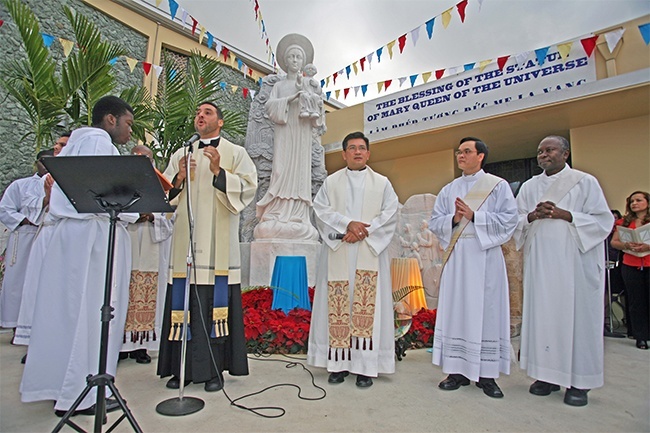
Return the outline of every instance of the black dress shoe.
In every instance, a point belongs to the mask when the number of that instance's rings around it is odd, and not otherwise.
[[[636,345],[637,348],[644,350],[648,350],[648,345],[647,341],[641,340],[637,340]]]
[[[140,350],[133,351],[129,353],[129,357],[136,360],[136,363],[145,364],[147,364],[151,362],[151,358],[147,353],[146,349],[138,349]]]
[[[493,378],[479,378],[479,381],[475,383],[477,387],[481,388],[486,395],[493,398],[503,398],[504,394],[503,393]]]
[[[449,374],[448,377],[439,383],[439,388],[445,390],[456,390],[463,386],[467,386],[470,384],[470,380],[466,377],[460,374]]]
[[[560,390],[560,386],[555,384],[548,383],[543,381],[537,380],[530,386],[529,391],[532,394],[540,396],[546,396],[551,394],[551,392],[558,391]]]
[[[359,374],[357,377],[356,382],[356,386],[360,387],[365,388],[369,387],[373,385],[373,381],[371,377],[364,376]]]
[[[205,383],[204,388],[206,392],[215,392],[221,390],[223,387],[223,378],[218,376],[206,382]]]
[[[72,417],[78,415],[95,416],[96,406],[94,403],[93,405],[86,409],[79,410],[75,410],[71,416]],[[116,399],[112,398],[107,398],[105,402],[106,402],[106,412],[112,412],[120,408],[119,404]],[[55,415],[61,418],[69,411],[65,410],[55,410]]]
[[[328,378],[328,383],[330,383],[335,384],[344,382],[345,378],[349,375],[349,371],[343,371],[339,372],[331,372]]]
[[[180,378],[176,377],[177,376],[172,376],[172,378],[167,382],[166,387],[172,389],[179,389],[180,385]],[[184,385],[184,386],[188,386],[191,382],[190,380],[185,380]]]
[[[580,407],[581,406],[586,406],[588,403],[588,398],[587,394],[589,390],[587,389],[579,389],[572,387],[567,389],[565,395],[564,399],[564,403],[568,405]]]
[[[118,356],[118,362],[127,359],[129,357],[129,353],[127,352],[120,352]]]

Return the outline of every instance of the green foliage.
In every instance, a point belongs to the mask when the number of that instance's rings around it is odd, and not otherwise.
[[[21,141],[29,137],[35,141],[37,153],[42,146],[53,144],[52,129],[60,120],[64,114],[65,96],[61,89],[60,79],[55,75],[56,63],[50,55],[49,49],[45,47],[41,34],[39,24],[35,16],[29,8],[19,0],[2,0],[17,26],[28,58],[6,62],[0,70],[0,83],[7,93],[17,101],[26,112],[26,119],[18,121],[25,123],[25,128],[28,132],[22,137]]]
[[[170,156],[181,146],[183,142],[194,133],[193,119],[198,105],[207,100],[218,101],[221,90],[219,83],[223,80],[222,66],[214,59],[204,56],[197,52],[192,52],[188,60],[186,70],[179,70],[178,66],[170,59],[165,59],[164,70],[164,88],[155,96],[154,108],[155,118],[152,133],[154,139],[150,144],[155,156],[158,166],[163,167],[167,164]],[[229,134],[238,135],[244,134],[246,129],[246,120],[241,113],[222,109],[224,116],[224,124],[223,131]]]
[[[101,40],[101,34],[95,25],[81,14],[73,12],[69,7],[64,7],[64,12],[72,27],[79,49],[70,54],[61,70],[61,82],[67,101],[65,109],[74,127],[91,124],[91,114],[92,108],[97,100],[113,91],[116,85],[116,81],[109,62],[113,59],[127,53],[124,48],[116,44]]]

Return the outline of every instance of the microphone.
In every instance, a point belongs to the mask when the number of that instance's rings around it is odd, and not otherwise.
[[[190,146],[201,137],[199,133],[195,133],[186,141],[182,144],[182,147],[188,147]]]
[[[329,239],[332,240],[339,240],[343,239],[345,235],[340,233],[330,233],[328,236]]]

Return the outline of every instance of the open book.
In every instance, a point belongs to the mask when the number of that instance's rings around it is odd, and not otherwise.
[[[650,224],[646,224],[642,226],[635,229],[631,229],[623,226],[618,226],[619,239],[623,242],[642,243],[650,244]],[[635,252],[628,250],[622,250],[626,253],[639,257],[643,257],[649,255],[650,251],[646,252]]]

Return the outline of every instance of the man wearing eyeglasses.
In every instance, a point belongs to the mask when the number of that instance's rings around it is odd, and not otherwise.
[[[343,139],[343,157],[348,167],[329,175],[313,201],[318,228],[323,240],[313,307],[307,358],[309,365],[326,368],[330,372],[328,383],[341,384],[349,373],[356,373],[356,387],[372,387],[374,376],[393,373],[395,369],[392,291],[389,261],[387,248],[395,232],[397,219],[398,199],[389,180],[366,165],[370,155],[369,141],[362,132],[353,132]]]
[[[510,362],[510,324],[508,284],[505,261],[500,246],[510,239],[517,225],[517,205],[507,181],[482,171],[488,155],[488,147],[479,138],[467,137],[461,140],[456,155],[457,164],[463,175],[444,186],[437,197],[429,224],[445,251],[441,276],[437,318],[434,335],[433,360],[448,375],[438,386],[444,390],[453,390],[469,385],[471,380],[490,397],[502,399],[503,393],[494,380],[502,373],[509,374]]]

